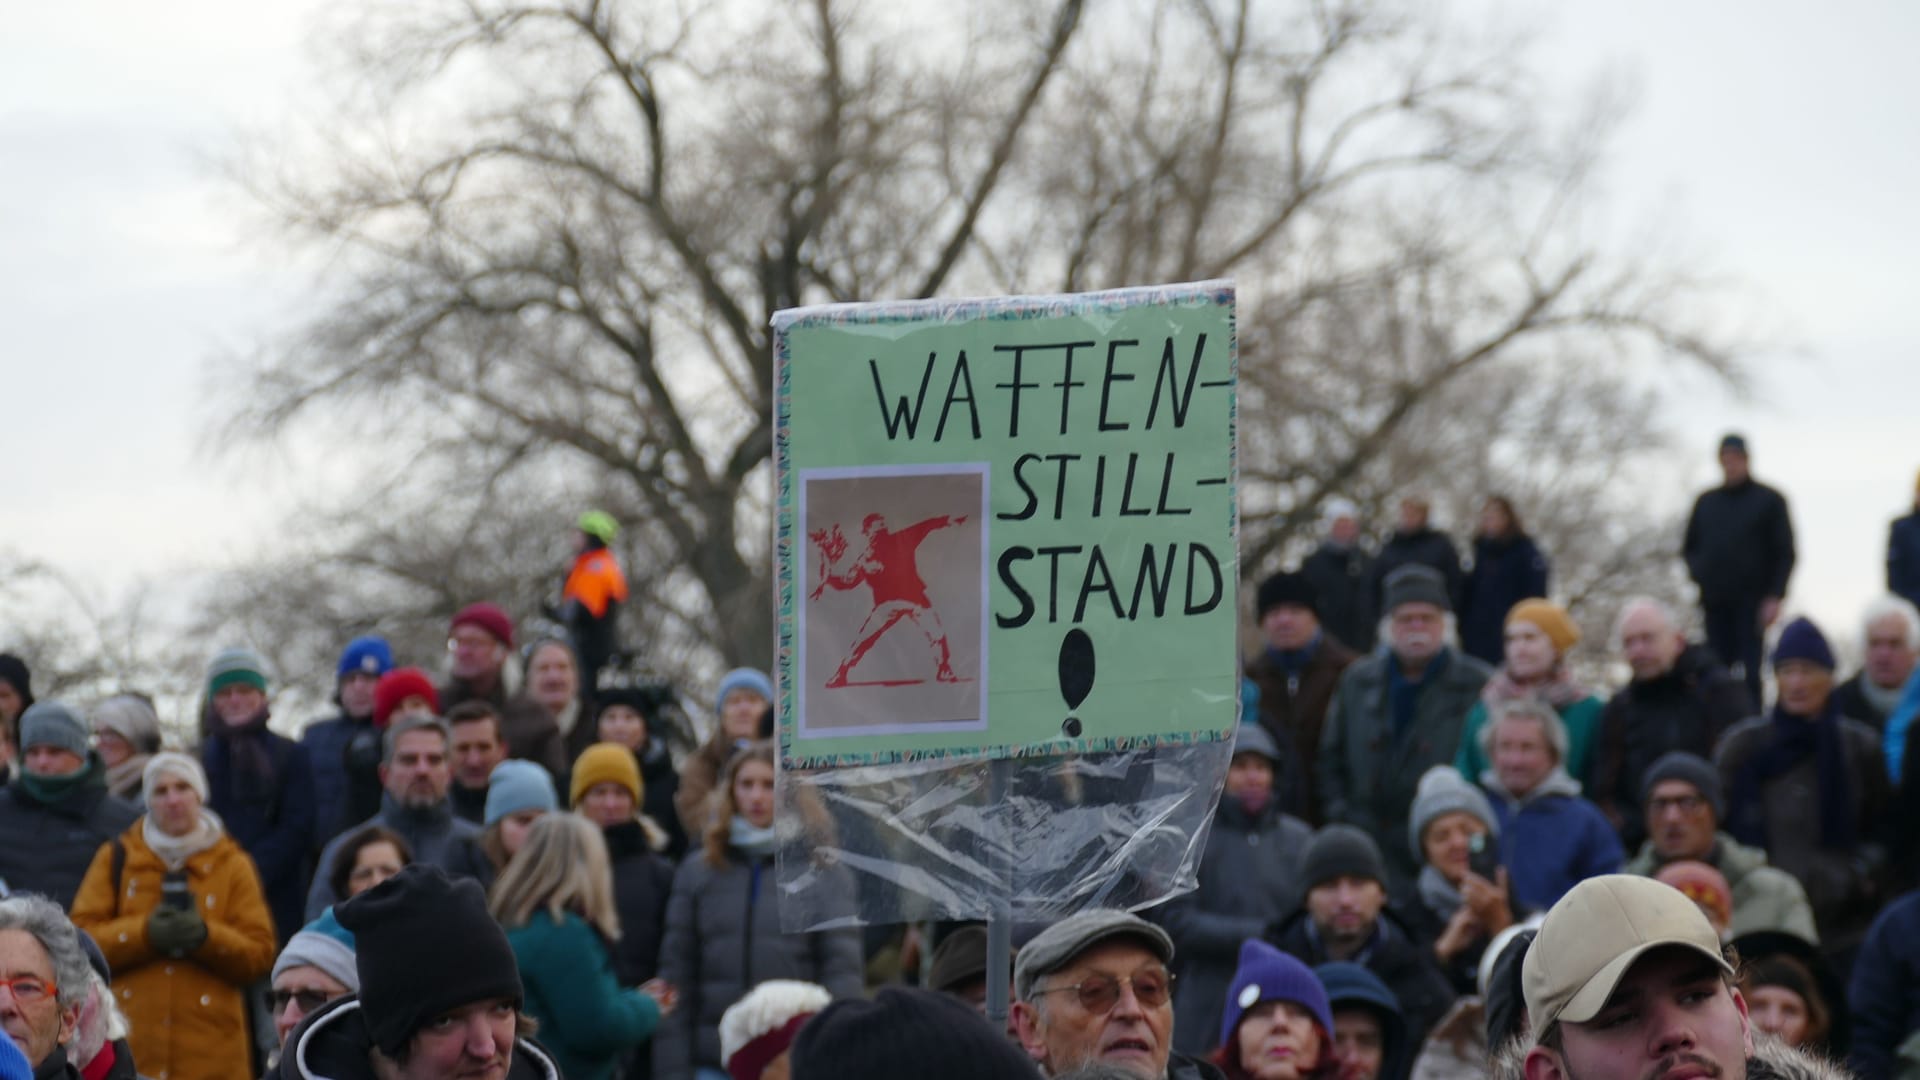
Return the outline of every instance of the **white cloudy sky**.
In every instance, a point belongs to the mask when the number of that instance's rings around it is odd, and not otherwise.
[[[302,279],[241,230],[242,208],[203,164],[239,124],[271,123],[297,93],[310,0],[207,0],[165,5],[114,0],[16,6],[0,39],[0,366],[0,458],[8,463],[0,546],[79,569],[108,592],[137,577],[205,567],[270,539],[296,470],[216,460],[201,442],[210,418],[205,358],[246,345],[293,308]],[[1790,603],[1840,627],[1881,587],[1886,521],[1910,504],[1920,447],[1908,430],[1920,389],[1920,303],[1914,303],[1913,242],[1920,232],[1919,66],[1920,6],[1881,0],[1832,3],[1635,0],[1568,0],[1525,11],[1555,13],[1540,57],[1553,82],[1571,87],[1600,71],[1624,73],[1638,86],[1638,111],[1619,142],[1609,186],[1626,219],[1644,211],[1681,224],[1716,264],[1746,279],[1801,348],[1760,361],[1754,399],[1740,402],[1696,381],[1672,408],[1684,453],[1654,486],[1683,494],[1712,477],[1712,445],[1729,425],[1749,433],[1759,473],[1791,494],[1803,548]]]

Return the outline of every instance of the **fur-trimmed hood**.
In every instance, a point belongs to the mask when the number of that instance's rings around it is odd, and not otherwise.
[[[1806,1053],[1790,1047],[1776,1039],[1756,1032],[1754,1054],[1747,1059],[1747,1080],[1852,1080],[1852,1075],[1843,1066],[1821,1056]],[[1524,1036],[1511,1041],[1491,1058],[1489,1074],[1494,1080],[1524,1080],[1524,1060],[1533,1043],[1532,1039]]]

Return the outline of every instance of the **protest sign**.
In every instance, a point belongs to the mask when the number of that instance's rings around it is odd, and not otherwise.
[[[1236,714],[1235,329],[1232,285],[1214,282],[1080,295],[836,305],[783,311],[776,316],[776,518],[780,756],[788,769],[1137,749],[1218,740],[1229,736]]]

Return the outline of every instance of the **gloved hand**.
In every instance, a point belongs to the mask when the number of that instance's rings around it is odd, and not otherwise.
[[[148,942],[155,951],[167,956],[184,957],[200,947],[207,940],[208,930],[205,922],[196,908],[179,908],[162,904],[150,914],[147,924]]]

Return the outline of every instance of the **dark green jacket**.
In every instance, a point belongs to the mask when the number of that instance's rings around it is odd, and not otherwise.
[[[536,911],[526,924],[507,929],[507,937],[514,950],[525,995],[524,1010],[539,1022],[538,1033],[566,1080],[610,1080],[631,1050],[651,1037],[661,1017],[654,999],[638,990],[621,988],[614,974],[611,955],[598,933],[580,916],[569,913],[558,923],[544,911]]]

